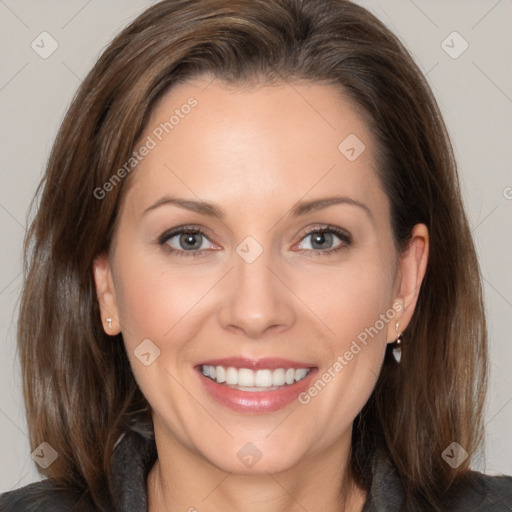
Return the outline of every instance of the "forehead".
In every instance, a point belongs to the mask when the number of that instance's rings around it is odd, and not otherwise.
[[[155,106],[136,149],[144,144],[151,146],[136,168],[125,199],[138,209],[145,207],[164,193],[222,203],[226,206],[249,211],[263,202],[267,204],[294,203],[303,197],[307,199],[328,193],[339,192],[363,201],[382,194],[375,169],[375,148],[369,128],[362,117],[334,86],[318,83],[279,82],[271,85],[237,88],[221,82],[198,79],[175,86]]]

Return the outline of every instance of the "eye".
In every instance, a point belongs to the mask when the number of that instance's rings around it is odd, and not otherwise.
[[[219,249],[206,235],[200,228],[188,226],[181,226],[165,232],[159,237],[158,242],[168,253],[179,256],[205,256],[211,250]],[[311,255],[324,255],[331,254],[350,245],[352,241],[350,233],[338,228],[325,226],[323,227],[311,229],[302,235],[301,241],[297,245],[299,253]]]
[[[325,254],[330,254],[350,245],[352,241],[350,234],[345,231],[338,228],[330,227],[323,227],[310,230],[302,237],[301,242],[297,245],[300,253]]]
[[[159,244],[168,252],[182,256],[194,256],[202,253],[208,249],[211,249],[216,247],[208,238],[201,229],[192,227],[179,227],[166,232],[159,237]]]

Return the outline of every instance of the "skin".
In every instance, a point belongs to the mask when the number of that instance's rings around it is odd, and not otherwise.
[[[122,333],[135,377],[152,408],[159,457],[148,478],[149,511],[217,510],[282,512],[304,510],[361,511],[366,496],[347,474],[352,422],[372,392],[383,360],[386,344],[396,339],[396,321],[403,332],[413,313],[428,257],[428,231],[424,225],[415,225],[409,250],[399,255],[392,236],[389,201],[378,180],[372,135],[362,119],[334,87],[317,83],[286,83],[238,89],[205,78],[173,87],[155,107],[142,140],[193,95],[199,103],[139,164],[124,195],[111,251],[95,258],[94,275],[106,333]],[[348,349],[356,336],[374,323],[397,303],[402,310],[305,406],[296,402],[274,413],[238,414],[214,402],[204,390],[193,366],[204,360],[239,355],[256,358],[271,356],[311,363],[322,374]],[[199,226],[205,231],[200,255],[179,257],[166,252],[158,240],[165,231],[184,224]],[[166,195],[214,203],[225,212],[223,220],[169,204],[143,212]],[[290,213],[296,202],[334,196],[346,196],[365,205],[336,204],[294,218]],[[335,236],[313,254],[312,237],[303,232],[308,228],[320,228],[328,224],[348,231],[353,241],[348,245]],[[337,148],[349,134],[355,134],[367,147],[352,163]],[[236,247],[248,236],[252,236],[264,250],[250,265],[236,253]],[[146,367],[134,355],[135,348],[147,337],[160,349],[160,356]],[[263,457],[249,469],[236,454],[249,441],[259,449]],[[183,252],[187,251],[176,236],[166,243]],[[111,329],[105,321],[107,316],[113,319]],[[327,252],[341,245],[339,252]]]

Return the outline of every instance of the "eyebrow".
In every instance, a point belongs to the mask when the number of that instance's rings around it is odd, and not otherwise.
[[[355,206],[361,209],[373,220],[373,216],[371,210],[364,204],[352,198],[345,196],[333,196],[307,201],[303,201],[296,203],[291,209],[289,214],[293,217],[297,217],[338,204],[346,204]],[[164,205],[173,205],[205,215],[215,217],[222,220],[226,215],[224,211],[218,206],[212,203],[181,198],[170,196],[164,196],[153,204],[144,210],[143,215]]]

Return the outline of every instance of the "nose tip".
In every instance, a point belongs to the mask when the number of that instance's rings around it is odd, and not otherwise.
[[[277,314],[275,321],[272,317],[265,315],[251,314],[247,312],[239,315],[226,325],[226,328],[251,339],[258,339],[264,337],[269,331],[275,334],[286,329],[283,323],[277,320]]]

